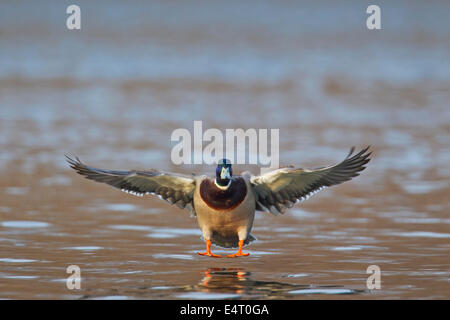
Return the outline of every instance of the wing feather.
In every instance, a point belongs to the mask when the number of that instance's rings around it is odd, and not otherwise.
[[[153,194],[170,203],[176,205],[180,208],[185,208],[192,213],[190,215],[195,215],[193,203],[193,196],[195,188],[195,179],[191,176],[169,173],[156,170],[142,171],[133,170],[129,171],[107,170],[90,167],[85,164],[77,157],[74,159],[66,156],[68,164],[78,173],[88,179],[108,184],[123,191],[137,196],[141,196],[149,194]]]
[[[336,165],[308,170],[309,169],[282,168],[265,174],[261,176],[253,176],[250,180],[256,196],[257,210],[264,211],[269,211],[275,214],[284,212],[285,208],[290,208],[296,202],[308,199],[313,194],[325,188],[345,182],[359,175],[359,173],[366,168],[365,166],[370,160],[369,146],[354,155],[353,154],[355,148],[353,146],[345,159]]]

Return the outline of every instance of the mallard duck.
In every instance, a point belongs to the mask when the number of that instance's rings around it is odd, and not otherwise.
[[[155,195],[182,209],[186,209],[196,218],[206,244],[206,251],[197,254],[212,257],[222,257],[211,252],[211,244],[227,248],[238,248],[237,252],[226,257],[249,256],[242,251],[244,246],[255,240],[254,236],[250,233],[256,211],[265,211],[273,214],[284,213],[286,209],[291,208],[296,202],[308,199],[312,195],[324,188],[342,183],[358,176],[360,171],[365,169],[365,164],[369,162],[371,153],[368,147],[353,156],[354,147],[343,161],[336,165],[308,170],[299,168],[286,167],[275,170],[256,177],[247,171],[238,176],[233,176],[232,166],[229,160],[223,159],[218,162],[215,177],[175,174],[152,169],[147,171],[118,171],[104,170],[90,167],[81,162],[78,156],[74,159],[66,156],[69,165],[80,174],[92,180],[109,184],[127,193],[137,196],[143,196],[149,194]]]

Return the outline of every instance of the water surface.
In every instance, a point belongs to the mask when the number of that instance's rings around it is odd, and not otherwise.
[[[449,299],[450,263],[449,193],[450,161],[450,58],[450,34],[449,3],[441,1],[407,1],[381,2],[383,30],[373,32],[365,29],[365,2],[353,1],[272,2],[122,1],[78,1],[82,9],[82,31],[68,31],[65,27],[67,1],[0,2],[0,298],[29,299]],[[138,198],[79,177],[65,163],[64,154],[74,154],[93,166],[115,169],[157,168],[168,171],[214,174],[213,166],[175,166],[170,162],[171,134],[175,128],[193,129],[193,120],[203,120],[203,128],[280,128],[280,163],[311,167],[333,164],[345,157],[350,147],[372,145],[373,159],[361,176],[351,182],[324,190],[278,218],[265,213],[257,214],[252,232],[259,240],[245,248],[251,256],[237,259],[213,259],[196,255],[205,248],[195,221],[189,214],[150,196]],[[81,268],[81,291],[66,288],[67,266],[76,265]],[[367,290],[367,267],[374,264],[381,268],[382,289]],[[236,166],[235,173],[248,169],[258,173],[255,166]],[[217,254],[228,255],[230,250],[213,248]]]

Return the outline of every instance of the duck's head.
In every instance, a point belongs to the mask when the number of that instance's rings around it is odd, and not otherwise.
[[[232,174],[232,169],[231,162],[227,159],[221,159],[218,163],[218,165],[216,169],[216,177],[215,181],[218,186],[222,188],[228,188],[231,182]]]

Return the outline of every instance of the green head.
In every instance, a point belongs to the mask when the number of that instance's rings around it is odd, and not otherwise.
[[[231,161],[227,159],[223,159],[219,160],[218,165],[216,169],[216,183],[220,186],[226,186],[229,184],[232,177],[232,170]]]

